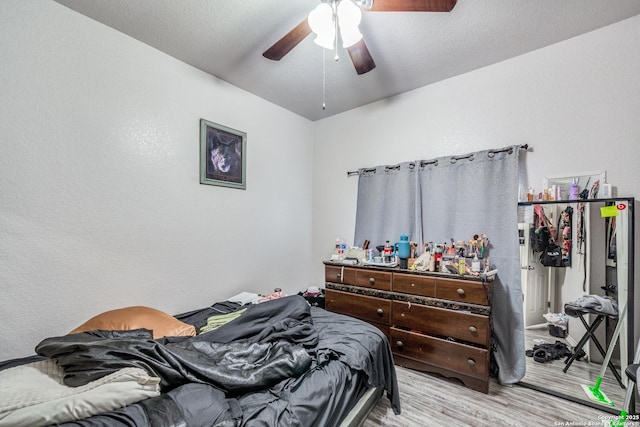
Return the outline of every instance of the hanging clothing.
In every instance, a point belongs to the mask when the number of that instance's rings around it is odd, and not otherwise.
[[[557,231],[558,239],[557,237],[558,244],[561,248],[562,264],[565,267],[571,267],[572,235],[572,228],[573,208],[570,206],[566,206],[564,210],[561,212],[558,224]]]

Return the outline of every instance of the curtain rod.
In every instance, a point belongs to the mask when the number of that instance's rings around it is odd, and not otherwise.
[[[514,147],[508,147],[501,149],[495,149],[491,150],[486,154],[490,157],[494,157],[496,153],[507,152],[512,153]],[[452,164],[455,163],[459,160],[468,159],[473,160],[474,156],[473,154],[470,154],[462,156],[452,156],[450,160]],[[430,164],[438,165],[438,160],[431,160],[429,161],[421,161],[419,166],[423,167]],[[356,171],[347,171],[347,175],[348,177],[360,175],[358,169]],[[528,144],[524,144],[517,147],[521,150],[528,150],[529,148]],[[399,168],[399,164],[395,166],[386,166],[387,169]],[[373,171],[377,168],[370,168],[368,169],[364,169],[364,171]]]

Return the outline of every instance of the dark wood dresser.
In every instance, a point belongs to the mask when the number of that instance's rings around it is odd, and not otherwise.
[[[488,393],[489,380],[491,325],[491,283],[476,277],[464,276],[365,266],[347,266],[325,261],[325,305],[327,310],[356,317],[380,328],[389,339],[396,364],[412,369],[439,373],[445,376],[459,379],[469,388]]]

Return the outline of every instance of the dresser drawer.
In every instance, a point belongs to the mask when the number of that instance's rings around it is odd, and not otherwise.
[[[391,346],[394,353],[405,357],[464,375],[482,380],[486,380],[488,373],[489,350],[452,342],[411,332],[404,331],[391,327]]]
[[[489,284],[484,284],[480,282],[438,278],[436,282],[436,298],[458,301],[472,304],[485,305],[490,305],[489,296],[490,295]]]
[[[356,283],[356,270],[352,268],[348,268],[340,266],[335,266],[325,265],[325,279],[327,282],[342,283],[346,284],[355,285]]]
[[[325,292],[325,308],[330,311],[348,315],[370,322],[389,325],[391,313],[391,300],[344,292],[327,289]]]
[[[377,327],[386,336],[388,341],[390,338],[390,328],[389,324],[385,324],[377,322],[372,321],[366,321],[373,326]]]
[[[392,325],[404,328],[421,331],[428,334],[444,337],[451,337],[457,340],[477,344],[488,347],[490,336],[490,325],[488,316],[481,315],[415,304],[404,302],[394,301],[392,308]]]
[[[372,288],[389,291],[391,290],[392,274],[391,272],[377,271],[363,269],[356,270],[356,285],[363,287]]]
[[[436,289],[436,277],[421,276],[414,274],[393,273],[393,291],[397,292],[429,297],[435,297]]]

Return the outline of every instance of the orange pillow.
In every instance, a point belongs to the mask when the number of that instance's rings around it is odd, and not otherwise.
[[[143,328],[153,331],[153,338],[156,339],[168,336],[195,336],[196,332],[195,327],[180,321],[170,315],[158,310],[149,307],[139,306],[133,306],[105,312],[94,317],[70,332],[70,334],[94,330],[131,330]]]

